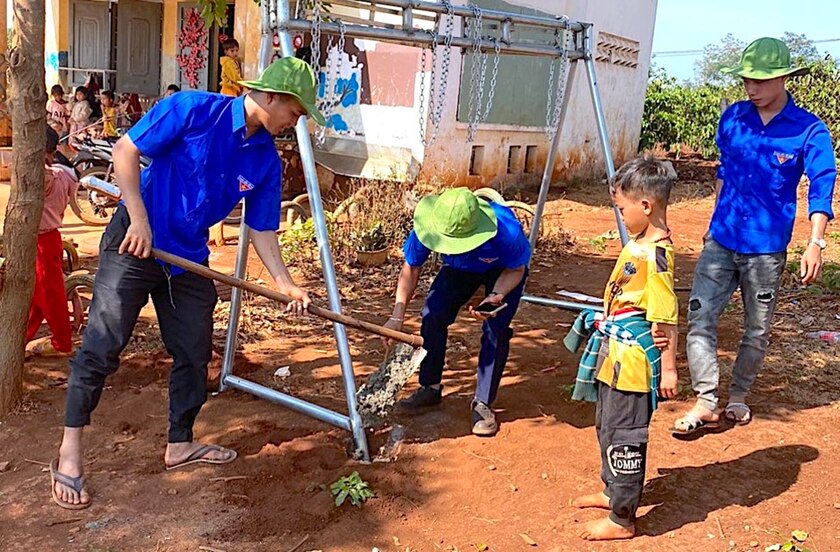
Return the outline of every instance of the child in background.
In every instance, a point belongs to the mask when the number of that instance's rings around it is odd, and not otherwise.
[[[120,106],[122,112],[128,120],[128,126],[132,126],[142,118],[143,114],[143,110],[139,100],[138,94],[134,93],[123,93],[121,97]]]
[[[242,79],[241,70],[241,66],[238,58],[239,44],[235,39],[229,38],[222,43],[222,47],[225,54],[220,60],[221,68],[221,94],[228,96],[237,97],[242,93],[243,89],[239,83]],[[210,227],[210,243],[220,247],[225,244],[224,231],[224,223],[220,222]]]
[[[644,483],[649,423],[659,397],[669,399],[677,396],[676,358],[678,306],[674,288],[674,253],[666,218],[666,211],[675,174],[672,167],[650,157],[642,157],[625,164],[615,175],[611,183],[611,193],[629,232],[635,236],[622,250],[606,288],[604,299],[604,317],[589,310],[580,314],[564,343],[574,352],[586,341],[586,347],[578,371],[573,398],[597,402],[595,427],[601,450],[603,492],[578,497],[572,504],[580,508],[602,508],[610,511],[609,516],[587,523],[579,536],[588,540],[611,540],[632,538],[635,534],[635,522]]]
[[[49,124],[61,135],[65,134],[69,129],[69,116],[68,103],[64,98],[64,91],[61,85],[56,84],[51,88],[50,97],[46,107]]]
[[[70,117],[70,127],[69,132],[71,136],[71,140],[78,140],[80,131],[89,125],[90,117],[93,111],[90,103],[88,99],[88,91],[85,87],[81,86],[76,89],[74,97],[75,101],[72,106]]]
[[[27,355],[52,356],[68,356],[72,351],[70,319],[64,287],[62,239],[58,229],[62,226],[63,215],[71,197],[76,191],[78,183],[69,173],[61,168],[52,166],[59,139],[58,134],[48,126],[45,160],[44,204],[38,233],[34,292],[27,325],[27,342],[31,342],[45,318],[53,335],[32,342],[27,345]]]
[[[115,103],[115,97],[112,91],[107,90],[100,93],[103,121],[102,136],[105,138],[118,138],[117,126],[118,108]]]
[[[223,50],[225,55],[220,59],[221,69],[221,94],[228,96],[239,96],[242,92],[242,87],[238,84],[242,79],[241,70],[241,66],[238,58],[239,44],[235,39],[230,38],[222,44]]]
[[[178,85],[174,84],[169,84],[165,92],[164,97],[165,98],[169,97],[174,94],[181,91],[181,89]]]

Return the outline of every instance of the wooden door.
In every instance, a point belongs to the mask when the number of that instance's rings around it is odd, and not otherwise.
[[[118,5],[117,20],[117,91],[152,96],[157,96],[160,92],[161,48],[161,4],[130,0],[121,0]]]
[[[71,47],[68,57],[68,61],[71,68],[86,69],[110,69],[110,31],[109,2],[78,0],[72,3],[72,30]],[[67,81],[73,86],[80,86],[84,84],[87,77],[86,72],[72,71]]]

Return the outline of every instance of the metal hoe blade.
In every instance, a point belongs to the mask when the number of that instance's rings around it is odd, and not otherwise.
[[[422,348],[413,349],[410,345],[400,343],[391,348],[386,358],[376,371],[369,376],[366,383],[360,388],[357,394],[358,411],[365,427],[376,427],[384,424],[394,405],[401,390],[418,368],[428,352]]]

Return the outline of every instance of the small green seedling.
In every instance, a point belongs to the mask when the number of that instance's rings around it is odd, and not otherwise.
[[[370,498],[374,496],[374,492],[369,487],[368,483],[362,480],[358,472],[354,471],[350,476],[341,477],[339,480],[332,484],[330,488],[331,492],[335,498],[336,507],[340,507],[349,497],[351,503],[355,506],[360,506]]]
[[[783,544],[777,544],[769,546],[765,549],[765,552],[810,552],[810,550],[803,545],[808,538],[808,533],[800,530],[796,530],[792,532],[791,538]]]

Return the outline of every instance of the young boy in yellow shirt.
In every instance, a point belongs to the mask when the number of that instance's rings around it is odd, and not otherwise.
[[[603,491],[577,498],[572,504],[581,508],[602,508],[610,511],[609,516],[587,523],[579,536],[588,540],[608,540],[632,538],[635,534],[635,516],[640,500],[644,483],[649,424],[659,396],[667,399],[677,396],[676,358],[678,306],[674,288],[674,254],[666,217],[666,212],[674,177],[673,167],[649,157],[640,157],[622,166],[612,179],[610,190],[629,232],[635,236],[622,250],[605,290],[603,315],[588,311],[581,313],[564,344],[574,352],[585,342],[586,346],[578,372],[573,399],[596,401],[596,431],[601,450]]]
[[[239,43],[235,39],[229,38],[223,42],[222,47],[225,55],[220,59],[221,69],[221,94],[228,96],[239,96],[242,92],[242,86],[238,83],[243,79],[241,73],[241,65],[238,57],[239,47]]]

